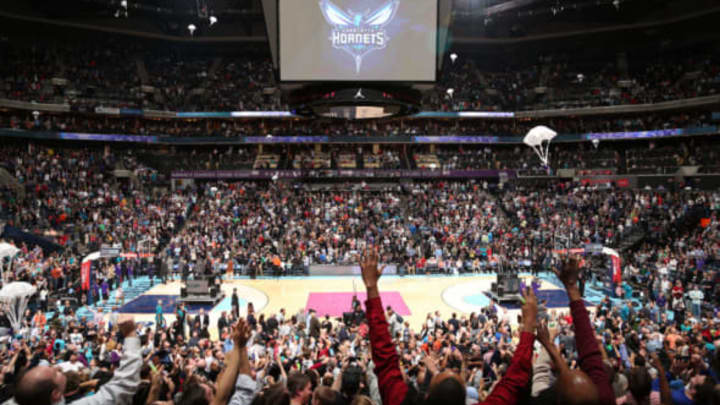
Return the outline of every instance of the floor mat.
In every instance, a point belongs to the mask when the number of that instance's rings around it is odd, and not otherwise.
[[[307,301],[306,310],[313,309],[316,311],[318,316],[323,317],[327,315],[334,317],[342,316],[344,312],[352,312],[352,302],[353,292],[339,292],[337,293],[310,293]],[[390,306],[398,313],[402,316],[410,315],[411,313],[399,292],[392,291],[390,292],[384,292],[380,293],[384,311],[387,306]],[[358,293],[357,296],[360,301],[363,308],[365,307],[366,293]]]

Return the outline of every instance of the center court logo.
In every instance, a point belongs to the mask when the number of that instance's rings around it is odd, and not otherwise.
[[[353,56],[356,67],[356,74],[360,72],[363,57],[373,51],[385,48],[390,38],[384,28],[394,17],[399,6],[400,0],[390,0],[375,11],[355,12],[351,10],[344,11],[329,0],[320,0],[319,5],[325,19],[333,28],[329,40],[334,48],[343,50]]]

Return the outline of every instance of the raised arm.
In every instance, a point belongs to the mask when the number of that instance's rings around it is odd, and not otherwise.
[[[398,405],[403,402],[408,392],[408,388],[404,381],[399,365],[399,357],[390,335],[387,321],[384,314],[377,284],[384,268],[378,268],[378,252],[376,248],[371,250],[365,250],[360,262],[362,273],[362,278],[367,290],[366,313],[369,326],[372,356],[378,381],[380,391],[384,405]]]
[[[211,405],[226,405],[231,395],[240,370],[241,362],[241,357],[244,356],[247,360],[246,344],[251,334],[249,326],[244,319],[240,319],[233,329],[232,336],[234,344],[233,350],[229,351],[226,361],[227,365],[217,380],[217,391]]]
[[[532,360],[534,336],[538,313],[536,296],[531,288],[526,288],[524,295],[525,301],[522,308],[522,312],[521,337],[510,364],[504,377],[497,383],[488,397],[481,403],[485,405],[513,405],[517,403],[520,391],[529,383],[532,367]]]
[[[275,361],[279,368],[281,373],[280,378],[280,382],[285,386],[287,383],[287,374],[284,367],[281,356],[281,353],[280,348],[283,346],[277,346],[275,350]],[[284,339],[283,342],[284,344]]]
[[[554,272],[563,283],[568,295],[575,334],[576,345],[578,352],[578,358],[581,370],[587,374],[596,386],[602,404],[615,404],[615,398],[609,377],[605,370],[602,357],[589,316],[588,312],[578,286],[579,275],[581,271],[578,258],[572,257],[562,263],[562,268]]]
[[[651,363],[656,369],[658,373],[659,382],[660,388],[660,396],[662,405],[672,405],[671,391],[663,365],[656,353],[651,353]]]
[[[531,396],[536,397],[543,391],[551,386],[555,379],[552,369],[554,364],[559,373],[567,371],[568,367],[566,362],[554,344],[555,333],[548,330],[546,322],[542,321],[537,328],[537,339],[543,347],[541,350],[538,358],[533,365],[533,371]]]
[[[249,325],[245,324],[248,330],[239,334],[238,340],[234,344],[239,347],[238,356],[238,374],[235,383],[235,391],[230,400],[229,405],[250,405],[257,391],[257,383],[251,376],[251,369],[250,362],[248,357],[247,344],[251,337],[251,331]]]
[[[128,404],[139,387],[140,379],[140,371],[142,364],[141,345],[136,333],[136,326],[132,318],[119,321],[119,327],[121,334],[125,337],[123,354],[121,360],[119,368],[115,371],[113,377],[108,383],[104,384],[96,394],[79,400],[73,403],[80,405],[87,405]]]

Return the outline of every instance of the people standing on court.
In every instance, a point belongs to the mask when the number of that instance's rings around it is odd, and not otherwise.
[[[184,306],[184,303],[181,303],[177,305],[176,310],[176,317],[179,322],[181,335],[184,339],[185,335],[185,325],[186,317],[187,313]]]
[[[223,330],[230,325],[230,324],[227,318],[227,314],[226,311],[222,311],[221,315],[218,320],[217,323],[218,333],[222,333]]]
[[[164,324],[164,322],[162,300],[158,300],[156,308],[155,322],[156,324],[156,330],[163,328]]]
[[[210,321],[209,316],[210,315],[206,314],[203,308],[201,308],[198,315],[199,320],[201,329],[205,329],[209,328]]]
[[[239,299],[237,293],[237,288],[233,288],[233,291],[231,299],[231,305],[232,311],[236,319],[239,318]]]
[[[254,329],[257,323],[254,313],[254,306],[252,302],[249,302],[247,306],[247,314],[246,319],[247,321],[252,327]]]

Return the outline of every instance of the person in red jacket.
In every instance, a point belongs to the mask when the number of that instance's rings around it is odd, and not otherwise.
[[[572,370],[560,363],[565,362],[553,346],[545,339],[539,338],[540,342],[544,345],[553,358],[558,372],[558,377],[555,388],[557,393],[556,404],[579,405],[616,405],[616,400],[609,376],[605,369],[600,348],[579,288],[579,278],[581,270],[579,258],[572,257],[563,262],[560,268],[553,270],[564,285],[568,295],[573,323],[580,370]]]
[[[362,278],[367,290],[366,314],[369,324],[372,355],[383,405],[418,404],[433,405],[437,404],[448,405],[464,405],[466,400],[466,390],[463,378],[451,371],[444,371],[433,376],[426,398],[420,398],[404,381],[399,364],[400,358],[390,336],[378,288],[378,281],[384,268],[378,268],[378,249],[365,250],[360,262]],[[525,291],[525,302],[522,308],[522,320],[520,341],[505,375],[482,404],[487,405],[513,405],[517,403],[519,393],[529,382],[532,367],[531,362],[538,311],[537,306],[537,299],[531,289]]]

